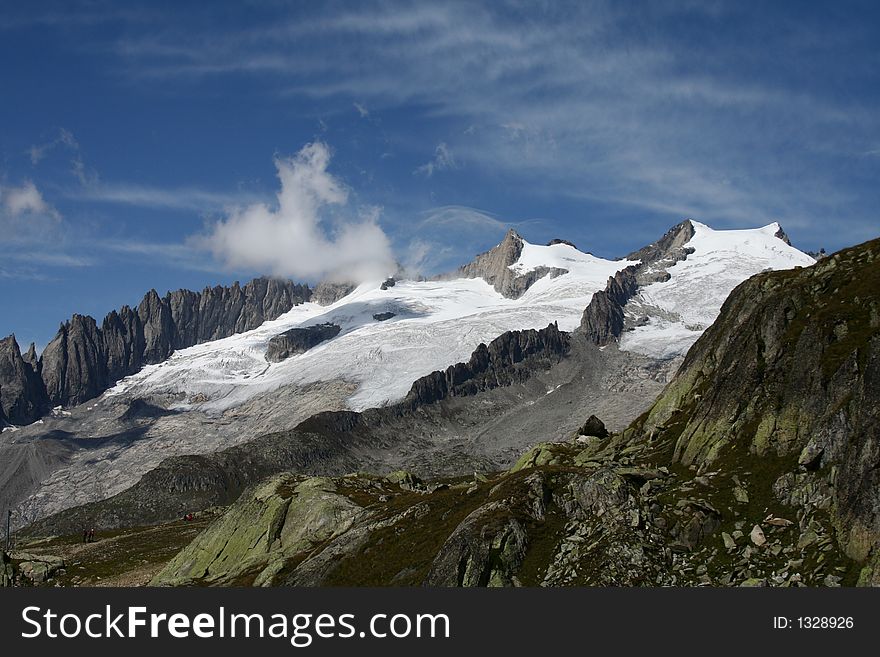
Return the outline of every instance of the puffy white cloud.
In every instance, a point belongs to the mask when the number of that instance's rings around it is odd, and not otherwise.
[[[215,223],[206,234],[195,239],[196,244],[212,252],[215,258],[229,268],[254,270],[279,276],[315,280],[327,277],[335,279],[360,281],[387,276],[396,269],[389,240],[377,221],[378,211],[373,207],[353,221],[337,217],[335,222],[329,221],[328,212],[335,207],[342,208],[348,204],[348,188],[327,170],[331,157],[330,149],[322,141],[305,145],[294,157],[276,159],[275,163],[281,185],[275,207],[257,203],[231,211],[226,218]]]

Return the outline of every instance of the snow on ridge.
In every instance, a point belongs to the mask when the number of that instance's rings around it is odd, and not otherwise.
[[[734,288],[749,277],[768,269],[779,270],[812,265],[816,260],[776,237],[781,227],[775,222],[756,229],[715,230],[704,224],[692,220],[695,232],[688,245],[695,250],[686,259],[667,269],[671,277],[668,281],[645,286],[627,306],[626,313],[632,317],[649,316],[649,323],[624,333],[621,339],[621,349],[659,358],[671,358],[683,355],[709,325],[715,321],[725,299]]]
[[[358,383],[358,389],[348,402],[352,409],[360,410],[403,399],[415,379],[469,358],[475,348],[509,330],[543,328],[555,321],[563,331],[575,329],[594,292],[604,288],[608,278],[631,262],[605,260],[580,252],[570,246],[536,247],[524,241],[522,266],[564,267],[569,273],[553,278],[546,276],[534,283],[519,299],[506,299],[482,279],[458,279],[438,281],[401,281],[386,290],[379,289],[381,281],[366,283],[328,307],[307,302],[249,332],[179,350],[163,363],[148,367],[120,382],[108,395],[148,396],[152,394],[170,394],[179,397],[176,407],[220,411],[231,408],[255,396],[289,384],[305,385],[316,382],[342,379]],[[265,359],[268,341],[289,328],[333,322],[343,328],[338,336],[304,353],[270,365]],[[373,314],[392,311],[396,315],[383,323],[373,319]]]

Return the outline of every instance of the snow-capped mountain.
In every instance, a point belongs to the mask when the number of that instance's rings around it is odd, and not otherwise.
[[[384,289],[379,281],[366,282],[329,307],[307,302],[252,331],[178,351],[164,363],[144,368],[141,372],[125,379],[106,394],[139,397],[160,395],[180,398],[175,407],[218,411],[228,409],[251,398],[286,385],[306,385],[320,381],[345,380],[358,386],[348,403],[354,411],[394,402],[404,397],[415,379],[468,358],[476,347],[509,330],[542,328],[556,321],[561,330],[574,330],[594,292],[604,287],[609,276],[633,262],[601,259],[562,243],[545,246],[531,244],[520,239],[520,256],[508,268],[518,278],[545,266],[567,273],[540,278],[517,299],[506,298],[480,277],[429,281],[401,281]],[[289,329],[331,322],[342,329],[337,337],[279,363],[268,363],[266,355],[270,339]],[[394,315],[382,322],[373,317],[387,312]]]
[[[147,367],[119,384],[107,394],[146,397],[157,394],[178,399],[174,407],[221,411],[283,386],[344,379],[357,387],[348,404],[355,411],[403,399],[415,379],[468,358],[475,348],[508,330],[541,328],[555,321],[561,330],[574,331],[594,292],[604,288],[608,278],[636,261],[601,259],[561,242],[548,246],[530,244],[514,233],[505,240],[516,240],[512,251],[504,242],[486,256],[501,252],[517,258],[511,263],[500,262],[516,279],[547,271],[515,299],[505,297],[482,278],[458,278],[430,281],[401,281],[389,287],[378,281],[365,283],[329,307],[307,302],[254,330],[179,351],[163,363]],[[715,230],[693,221],[693,235],[686,244],[687,258],[667,266],[669,280],[642,286],[625,310],[639,324],[622,336],[620,348],[656,358],[680,357],[714,320],[731,289],[759,271],[811,265],[814,259],[781,240],[778,223],[751,230]],[[269,363],[265,357],[270,339],[289,329],[325,323],[336,324],[341,330],[337,337],[279,363]],[[384,313],[394,315],[383,322],[373,318]]]
[[[780,270],[809,266],[816,262],[813,258],[788,244],[778,222],[757,229],[737,230],[716,230],[692,220],[693,236],[686,242],[687,257],[666,268],[670,279],[639,287],[636,295],[624,308],[635,325],[621,336],[620,348],[656,358],[670,358],[683,355],[709,325],[715,321],[726,298],[735,287],[751,276],[768,269]]]
[[[558,435],[579,414],[601,412],[618,427],[625,426],[648,406],[687,349],[714,320],[731,289],[759,271],[811,265],[814,259],[788,245],[777,223],[753,230],[717,231],[697,222],[685,222],[651,245],[621,260],[601,259],[558,240],[546,246],[531,244],[511,231],[499,245],[451,275],[431,280],[369,281],[326,306],[313,301],[325,298],[305,288],[265,295],[271,284],[254,285],[251,296],[231,290],[216,307],[260,309],[235,322],[247,325],[253,318],[274,317],[249,330],[179,349],[159,363],[147,365],[86,402],[22,428],[4,431],[0,450],[0,502],[9,506],[23,505],[35,517],[120,493],[173,456],[216,453],[273,432],[292,429],[316,413],[343,409],[358,410],[389,405],[404,398],[418,378],[469,360],[477,347],[513,330],[541,329],[555,322],[560,330],[581,333],[581,347],[540,381],[490,398],[476,398],[460,407],[466,419],[436,421],[435,432],[409,451],[363,453],[381,464],[400,468],[436,455],[436,464],[468,462],[472,455],[500,467],[543,432]],[[621,276],[629,276],[625,294],[615,298],[621,319],[611,341],[617,344],[600,352],[582,322],[594,300]],[[132,317],[134,345],[155,326],[186,327],[188,292],[161,299],[152,292]],[[321,340],[277,362],[268,351],[276,339],[292,331],[329,324]],[[80,333],[106,338],[114,324],[106,320],[99,331],[92,319],[75,316],[87,330]],[[58,340],[71,349],[79,345],[74,323]],[[188,344],[194,344],[204,330],[221,330],[200,323]],[[409,426],[415,437],[430,433]],[[20,360],[17,345],[8,352]]]

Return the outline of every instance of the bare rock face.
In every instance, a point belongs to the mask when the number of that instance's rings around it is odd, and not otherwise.
[[[489,251],[479,255],[470,263],[460,268],[456,275],[465,278],[482,278],[504,296],[510,298],[518,298],[534,283],[547,275],[554,277],[567,273],[567,270],[559,268],[539,267],[522,275],[518,275],[509,267],[517,262],[521,254],[523,246],[523,238],[511,228],[500,244]]]
[[[39,373],[39,359],[36,353],[36,348],[34,343],[32,342],[29,347],[28,351],[23,356],[23,360],[28,364],[29,364],[35,373]]]
[[[448,397],[473,395],[480,391],[508,385],[527,379],[533,370],[546,368],[562,359],[570,349],[569,335],[558,330],[557,324],[551,324],[543,330],[508,331],[486,345],[479,345],[467,363],[458,363],[442,371],[436,371],[415,381],[404,402],[416,406],[441,400]]]
[[[639,264],[628,266],[609,278],[605,290],[595,293],[583,314],[579,331],[586,334],[594,343],[601,346],[606,345],[619,338],[624,329],[624,306],[637,292],[640,286],[669,279],[669,274],[661,269],[685,258],[694,250],[686,245],[694,234],[694,227],[689,219],[672,228],[657,242],[627,256],[626,260],[640,260]]]
[[[75,405],[95,397],[108,387],[106,360],[102,335],[93,318],[76,314],[61,328],[57,336],[44,350],[41,360],[41,373],[51,405]]]
[[[343,283],[323,281],[315,287],[310,300],[322,306],[330,305],[341,299],[351,293],[357,287],[352,283]]]
[[[45,394],[39,376],[31,363],[23,358],[14,335],[0,340],[0,418],[12,424],[27,424],[34,421],[47,410]],[[27,357],[35,356],[33,344]]]
[[[608,279],[606,289],[595,293],[583,314],[579,330],[585,333],[595,344],[606,345],[619,337],[624,330],[624,307],[629,299],[636,294],[638,287],[637,276],[641,265],[634,265],[625,268]]]
[[[298,327],[289,330],[272,338],[269,342],[266,358],[270,362],[279,362],[297,354],[304,353],[317,345],[338,335],[341,330],[341,326],[330,323],[325,323],[306,327]]]

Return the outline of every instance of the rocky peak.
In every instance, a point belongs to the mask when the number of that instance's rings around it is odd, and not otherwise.
[[[38,372],[39,368],[39,360],[36,351],[35,343],[31,341],[29,348],[27,352],[23,357],[24,361],[30,365],[34,371],[34,372]]]
[[[626,256],[626,260],[639,260],[645,264],[653,263],[660,260],[667,259],[680,260],[687,243],[695,236],[695,230],[692,220],[686,219],[669,230],[656,242]]]
[[[514,229],[509,229],[503,240],[494,248],[477,256],[472,262],[460,268],[455,275],[465,278],[481,278],[491,285],[502,295],[509,298],[518,298],[535,282],[546,275],[557,276],[568,272],[567,270],[549,267],[538,267],[522,275],[517,275],[510,267],[518,261],[523,250],[524,240]]]
[[[38,360],[33,343],[23,359],[13,336],[4,340],[0,349],[0,387],[4,399],[3,412],[10,422],[27,423],[35,420],[51,406],[70,406],[92,399],[122,378],[138,371],[143,365],[162,362],[176,350],[253,329],[309,299],[312,293],[307,286],[277,279],[258,278],[243,286],[237,282],[229,287],[206,288],[201,292],[178,290],[161,297],[155,289],[149,290],[136,309],[126,306],[108,313],[99,327],[93,317],[76,314],[61,325],[54,339],[47,346]]]
[[[780,239],[788,245],[792,247],[792,243],[782,227],[778,222],[774,222],[777,229],[774,236]]]
[[[12,424],[28,424],[36,420],[46,409],[46,400],[39,377],[31,364],[22,358],[19,347],[14,334],[0,340],[0,415]]]

